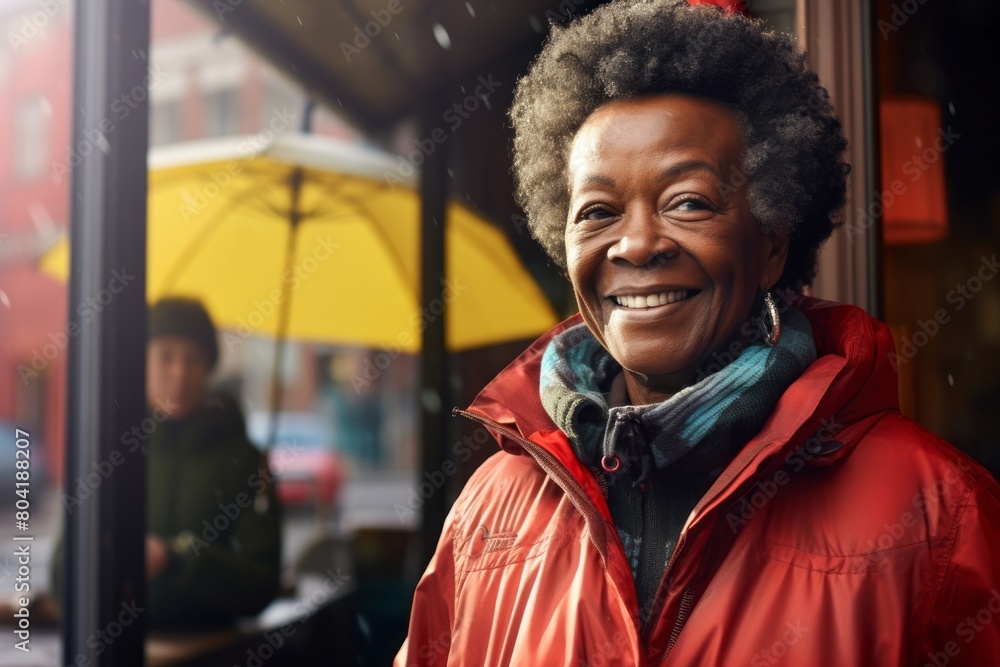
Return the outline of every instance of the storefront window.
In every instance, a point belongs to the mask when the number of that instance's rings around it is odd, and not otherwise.
[[[1000,193],[993,164],[1000,136],[993,114],[982,99],[983,69],[997,57],[996,41],[989,32],[999,13],[991,3],[913,3],[915,12],[886,0],[879,1],[875,40],[879,79],[878,100],[881,139],[882,271],[885,321],[890,325],[896,342],[902,411],[974,456],[995,474],[1000,474],[1000,449],[995,442],[1000,423],[1000,382],[1000,284],[997,254],[1000,249]]]

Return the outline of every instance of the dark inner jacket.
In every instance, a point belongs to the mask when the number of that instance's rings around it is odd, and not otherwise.
[[[204,405],[191,415],[179,420],[158,421],[152,413],[149,420],[156,424],[146,441],[131,433],[124,436],[119,451],[126,456],[146,455],[148,460],[147,530],[169,542],[183,545],[167,570],[147,584],[147,622],[151,627],[214,626],[229,624],[237,617],[258,614],[279,591],[281,544],[281,511],[275,494],[274,481],[259,450],[248,441],[242,412],[234,400],[222,393],[209,395]],[[62,600],[63,541],[61,536],[53,560],[53,595]],[[68,512],[89,499],[81,499],[79,480],[69,480],[64,504]]]

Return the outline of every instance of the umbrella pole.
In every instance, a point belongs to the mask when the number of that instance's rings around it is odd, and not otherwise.
[[[284,350],[287,334],[291,295],[288,292],[288,281],[281,280],[281,300],[279,305],[278,322],[275,345],[275,357],[273,363],[270,389],[269,430],[265,448],[265,455],[274,445],[277,438],[278,415],[283,399],[283,388],[282,379]],[[288,222],[289,231],[285,254],[285,266],[282,276],[288,275],[293,270],[293,266],[298,229],[301,221],[301,214],[299,207],[301,188],[304,175],[301,169],[296,167],[290,176],[290,191],[291,203]]]
[[[282,299],[279,306],[279,318],[275,346],[275,357],[272,367],[272,375],[270,389],[270,406],[269,431],[265,447],[265,452],[271,449],[277,439],[277,420],[283,397],[283,388],[281,377],[283,366],[283,352],[287,336],[290,302],[286,280],[281,280]],[[290,188],[289,234],[286,246],[285,269],[281,276],[287,275],[292,269],[297,234],[301,216],[299,208],[303,175],[301,168],[297,168],[291,173]],[[302,117],[301,131],[306,134],[310,133],[313,113],[315,106],[314,100],[310,96],[305,102]]]

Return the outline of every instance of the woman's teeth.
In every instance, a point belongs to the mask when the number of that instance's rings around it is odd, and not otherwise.
[[[691,294],[691,290],[676,290],[652,295],[622,296],[613,297],[614,301],[622,307],[639,309],[644,308],[648,308],[675,302],[685,299]]]

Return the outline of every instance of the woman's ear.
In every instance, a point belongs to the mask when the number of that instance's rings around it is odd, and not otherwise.
[[[761,290],[766,291],[772,288],[774,284],[778,282],[783,272],[787,259],[790,241],[790,232],[786,230],[779,230],[765,234],[769,241],[768,252],[762,277]]]

